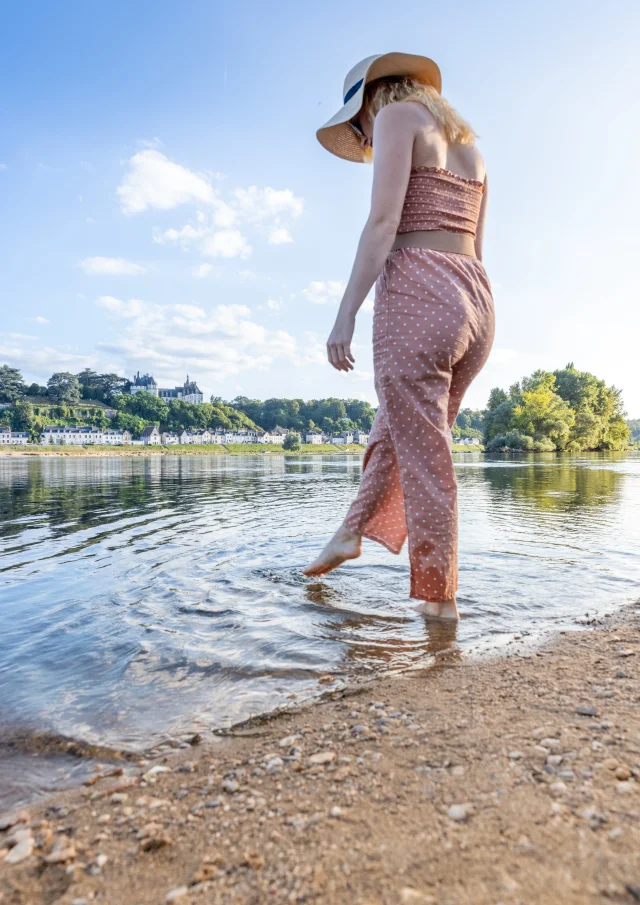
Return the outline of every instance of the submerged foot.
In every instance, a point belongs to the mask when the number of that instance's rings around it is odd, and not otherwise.
[[[438,621],[457,621],[459,617],[456,601],[454,599],[449,601],[437,602],[423,601],[414,609],[424,616],[427,620]]]
[[[302,571],[309,577],[319,577],[337,568],[347,560],[357,558],[361,555],[362,541],[361,535],[356,534],[341,526],[324,548],[319,557],[309,566]]]

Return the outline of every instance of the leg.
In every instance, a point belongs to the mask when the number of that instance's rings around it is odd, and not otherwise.
[[[380,543],[393,553],[399,554],[407,535],[403,495],[396,452],[391,435],[384,400],[382,396],[363,463],[363,473],[358,494],[351,506],[344,522],[345,527],[362,536]]]
[[[356,558],[360,555],[363,536],[378,541],[393,552],[398,554],[406,537],[406,527],[398,466],[383,403],[378,410],[363,463],[363,474],[358,494],[351,506],[343,523],[315,561],[303,571],[307,576],[314,577],[324,575],[338,567],[347,560]]]

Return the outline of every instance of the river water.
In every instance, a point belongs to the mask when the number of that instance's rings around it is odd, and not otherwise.
[[[460,625],[442,636],[412,612],[408,594],[408,562],[367,541],[363,557],[321,581],[305,580],[299,569],[313,558],[345,512],[360,480],[361,456],[163,456],[143,458],[3,458],[0,467],[0,808],[77,778],[86,766],[56,754],[61,736],[117,749],[145,750],[164,741],[225,726],[324,688],[318,679],[331,673],[341,681],[362,673],[427,664],[443,650],[478,650],[572,626],[637,598],[640,576],[640,453],[494,458],[473,453],[457,455],[460,519]]]

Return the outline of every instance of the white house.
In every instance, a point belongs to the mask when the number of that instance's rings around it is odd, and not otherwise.
[[[50,425],[43,428],[41,436],[41,445],[55,444],[60,445],[127,445],[131,443],[131,435],[129,431],[117,430],[109,428],[103,430],[98,428],[89,426],[79,427],[72,427],[65,425]]]
[[[333,435],[329,441],[335,445],[343,445],[352,444],[354,441],[354,437],[353,432],[343,432],[339,435]]]
[[[249,443],[259,443],[259,435],[257,431],[247,430],[241,430],[239,431],[234,431],[228,432],[227,436],[231,438],[225,441],[226,442],[234,444]],[[271,442],[279,442],[277,441],[268,441]]]
[[[321,433],[310,433],[305,435],[304,442],[307,444],[321,445],[323,442],[323,438]]]
[[[210,431],[206,429],[191,432],[191,443],[202,445],[209,444],[212,442],[212,436]]]
[[[354,432],[353,438],[353,442],[354,442],[360,445],[367,445],[369,440],[369,433],[359,430]]]
[[[171,445],[175,445],[179,443],[179,438],[177,434],[169,432],[163,432],[161,435],[161,443],[166,446]]]
[[[276,444],[283,444],[286,433],[274,432],[265,431],[264,433],[257,436],[257,442],[261,443]]]
[[[26,445],[29,441],[29,432],[16,432],[9,429],[0,429],[0,445]]]
[[[161,443],[160,433],[156,425],[152,425],[145,428],[141,435],[144,445],[160,445]]]

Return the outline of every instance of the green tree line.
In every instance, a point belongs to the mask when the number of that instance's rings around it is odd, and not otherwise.
[[[507,450],[555,451],[617,450],[628,448],[631,431],[624,419],[621,391],[587,372],[578,371],[571,362],[563,369],[552,372],[539,370],[510,387],[508,391],[498,388],[492,389],[484,416],[483,433],[486,451]]]
[[[184,429],[274,429],[277,425],[297,435],[312,432],[336,433],[352,430],[370,431],[376,410],[363,400],[331,398],[310,400],[273,398],[263,401],[240,396],[229,402],[213,395],[209,403],[194,405],[177,399],[167,402],[147,392],[129,394],[129,382],[113,374],[99,374],[86,368],[78,374],[57,371],[48,381],[46,387],[35,384],[26,385],[19,370],[5,364],[0,366],[0,401],[12,405],[0,413],[0,425],[31,432],[35,439],[45,424],[91,425],[127,429],[136,437],[151,423],[163,430],[177,432]],[[640,419],[625,422],[621,391],[571,364],[553,372],[538,370],[507,389],[493,388],[485,411],[461,409],[452,430],[453,438],[481,437],[487,450],[576,451],[627,448],[630,441],[640,442]],[[90,402],[110,404],[116,415],[108,416],[103,408]]]
[[[299,433],[317,432],[334,433],[352,430],[370,431],[375,415],[375,409],[367,402],[361,400],[332,398],[305,401],[301,399],[270,398],[264,401],[238,396],[228,404],[266,430],[271,430],[277,426]]]

